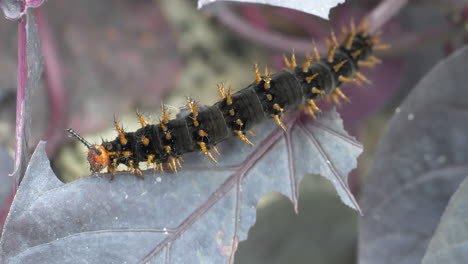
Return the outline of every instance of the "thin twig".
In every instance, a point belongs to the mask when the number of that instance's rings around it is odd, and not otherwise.
[[[380,4],[371,11],[367,17],[371,27],[370,33],[374,32],[379,29],[392,18],[407,4],[408,0],[383,0]]]
[[[246,38],[258,43],[258,44],[267,46],[273,49],[279,50],[283,52],[293,49],[297,52],[305,52],[311,50],[311,39],[302,39],[270,33],[271,32],[266,32],[254,27],[240,18],[226,7],[225,6],[217,5],[213,11],[216,16],[223,25]],[[324,50],[324,44],[317,42],[319,49]]]

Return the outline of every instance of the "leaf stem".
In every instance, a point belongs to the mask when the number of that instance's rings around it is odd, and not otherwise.
[[[17,80],[17,89],[16,112],[16,128],[15,137],[16,141],[15,152],[14,171],[8,176],[14,176],[16,181],[19,183],[20,179],[24,173],[23,167],[23,163],[28,162],[25,160],[27,153],[27,143],[28,139],[26,138],[25,127],[25,118],[24,114],[25,110],[25,92],[27,84],[28,73],[27,54],[27,32],[26,28],[28,16],[24,15],[18,25],[18,57]]]

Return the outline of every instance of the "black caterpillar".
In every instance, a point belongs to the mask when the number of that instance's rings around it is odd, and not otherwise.
[[[201,109],[189,98],[187,106],[190,111],[188,115],[171,120],[163,105],[161,121],[158,125],[148,124],[138,112],[137,117],[143,127],[134,132],[126,132],[114,121],[119,136],[112,141],[104,142],[100,145],[89,143],[71,129],[66,130],[88,147],[88,161],[93,172],[99,172],[107,167],[109,173],[115,174],[118,164],[124,164],[137,176],[142,177],[139,162],[145,162],[162,172],[165,166],[174,171],[180,166],[181,156],[186,152],[203,151],[212,161],[217,162],[210,152],[212,150],[219,154],[215,145],[235,135],[248,144],[253,145],[246,136],[250,128],[268,118],[272,118],[284,129],[280,118],[285,111],[300,109],[305,111],[315,118],[314,112],[321,112],[314,102],[325,97],[339,103],[340,98],[348,100],[339,88],[343,82],[369,82],[357,69],[361,66],[372,66],[381,61],[371,54],[374,50],[388,48],[384,45],[379,43],[381,36],[368,34],[369,25],[363,20],[357,29],[352,21],[349,30],[343,27],[343,40],[339,44],[334,33],[331,33],[331,41],[327,40],[329,51],[326,57],[322,59],[314,44],[313,57],[306,53],[306,60],[301,67],[297,65],[294,53],[288,58],[284,57],[287,68],[274,74],[265,69],[265,75],[261,76],[255,65],[255,82],[234,94],[219,84],[218,90],[222,100],[211,106]]]

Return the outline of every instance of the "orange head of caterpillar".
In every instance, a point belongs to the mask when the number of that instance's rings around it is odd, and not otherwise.
[[[99,172],[105,168],[110,164],[110,159],[107,151],[103,146],[96,144],[91,144],[82,137],[76,133],[73,129],[69,128],[64,130],[70,133],[70,135],[75,137],[81,142],[88,148],[88,163],[89,161],[91,171],[95,172]]]

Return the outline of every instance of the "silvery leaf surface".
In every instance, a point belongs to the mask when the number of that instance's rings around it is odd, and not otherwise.
[[[322,175],[331,181],[342,201],[347,205],[355,209],[359,208],[348,187],[347,175],[356,165],[356,159],[362,150],[361,146],[343,130],[342,121],[336,111],[324,112],[317,120],[292,114],[286,122],[287,133],[272,122],[265,122],[255,127],[256,138],[250,138],[256,146],[252,147],[235,138],[217,145],[222,155],[217,158],[220,163],[214,164],[200,152],[184,155],[183,169],[176,173],[157,174],[151,170],[146,171],[144,180],[137,179],[134,175],[121,171],[111,182],[108,174],[86,177],[67,184],[60,182],[50,168],[49,161],[44,152],[44,143],[40,144],[34,154],[25,177],[19,189],[6,223],[0,246],[3,261],[11,263],[35,263],[39,261],[50,263],[67,263],[78,259],[95,263],[232,263],[238,242],[246,239],[250,227],[254,224],[257,202],[264,195],[273,191],[279,192],[290,198],[297,210],[297,191],[299,182],[305,174],[313,173]]]
[[[314,0],[313,2],[298,0],[198,0],[198,8],[202,8],[206,5],[217,2],[221,2],[226,1],[244,3],[252,3],[269,5],[287,8],[293,9],[304,12],[310,14],[315,15],[324,19],[328,19],[329,10],[334,7],[341,3],[344,3],[344,0]]]

